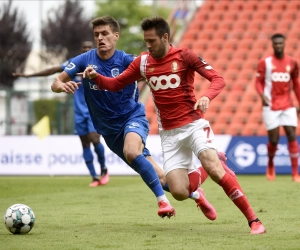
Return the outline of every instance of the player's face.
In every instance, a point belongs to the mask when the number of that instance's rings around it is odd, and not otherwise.
[[[161,38],[158,36],[155,29],[150,29],[152,30],[148,30],[144,31],[144,40],[146,43],[147,48],[153,58],[163,58],[166,54],[166,47],[165,45],[168,40],[165,38],[169,35],[166,34]]]
[[[89,41],[86,41],[82,43],[81,52],[84,53],[92,49],[93,47],[93,42]]]
[[[272,44],[274,51],[275,54],[282,54],[284,50],[284,38],[280,37],[276,38],[275,37],[272,41]]]
[[[108,52],[115,49],[116,45],[116,43],[119,37],[119,33],[117,32],[113,32],[108,24],[103,26],[96,26],[93,31],[94,33],[94,38],[98,51],[98,52],[103,53]]]

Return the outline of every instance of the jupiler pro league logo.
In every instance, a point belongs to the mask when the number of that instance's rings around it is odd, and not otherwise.
[[[235,164],[238,169],[244,169],[251,166],[255,161],[256,157],[256,154],[254,149],[253,146],[243,141],[239,141],[228,153],[227,156],[230,160],[231,162]]]

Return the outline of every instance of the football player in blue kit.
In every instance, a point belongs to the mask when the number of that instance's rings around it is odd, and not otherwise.
[[[81,142],[83,150],[83,157],[87,167],[93,180],[88,186],[94,187],[102,185],[106,185],[109,181],[109,175],[105,164],[105,160],[104,147],[100,141],[100,135],[98,134],[93,126],[87,105],[85,101],[84,92],[83,86],[79,86],[78,90],[74,95],[74,126],[75,130],[74,133],[80,137]],[[19,77],[23,77],[30,78],[28,77],[48,76],[53,74],[62,72],[72,59],[69,59],[61,65],[49,68],[42,71],[31,74],[17,73],[13,73],[14,76]],[[93,160],[94,162],[94,157],[90,147],[91,142],[93,144],[95,153],[96,152],[101,169],[100,178],[98,176],[95,170]],[[84,41],[81,45],[81,54],[90,50],[94,47],[92,41]],[[83,77],[79,76],[75,76],[73,80],[76,82],[81,82]]]

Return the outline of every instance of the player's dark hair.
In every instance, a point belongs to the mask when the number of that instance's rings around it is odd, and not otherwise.
[[[91,21],[91,23],[93,27],[93,30],[96,26],[100,26],[109,25],[112,31],[115,32],[120,32],[120,27],[118,21],[112,17],[107,15],[107,16],[100,17],[95,19]]]
[[[158,17],[145,18],[142,20],[141,25],[142,30],[145,31],[149,30],[154,29],[156,30],[157,34],[161,39],[166,32],[168,35],[168,39],[170,39],[170,28],[166,20],[165,20],[161,17],[160,17],[156,16]]]
[[[281,38],[285,39],[285,36],[283,34],[277,33],[273,35],[272,34],[271,39],[272,41],[277,38]]]

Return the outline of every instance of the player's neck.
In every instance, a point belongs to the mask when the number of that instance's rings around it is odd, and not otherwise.
[[[278,59],[283,59],[284,57],[284,53],[274,53],[274,56]]]
[[[101,51],[97,50],[97,55],[103,60],[107,60],[109,59],[114,55],[115,49],[107,51],[103,52],[99,52]]]

